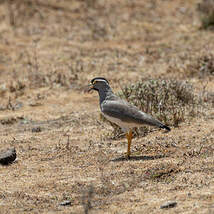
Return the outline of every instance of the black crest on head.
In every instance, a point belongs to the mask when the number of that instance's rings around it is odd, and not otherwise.
[[[96,77],[92,79],[91,82],[93,85],[94,81],[99,80],[97,81],[102,80],[103,80],[107,82],[109,85],[109,83],[105,78],[101,77]]]

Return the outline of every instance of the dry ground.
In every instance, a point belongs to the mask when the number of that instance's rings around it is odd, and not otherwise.
[[[213,99],[214,87],[214,73],[197,75],[197,71],[191,75],[187,75],[187,66],[203,54],[214,54],[214,32],[200,30],[200,21],[196,9],[198,0],[165,0],[155,1],[125,0],[109,1],[88,0],[34,1],[26,0],[6,1],[0,3],[1,20],[0,25],[0,93],[1,99],[0,110],[0,150],[14,146],[17,151],[17,161],[9,166],[0,166],[0,213],[152,213],[214,213],[214,114],[213,105],[203,109],[201,114],[181,123],[168,134],[156,129],[144,137],[136,137],[133,142],[133,156],[130,161],[122,158],[127,146],[125,137],[116,140],[112,138],[112,127],[107,123],[102,123],[99,117],[98,94],[85,94],[85,86],[94,76],[104,76],[108,78],[115,91],[119,91],[123,85],[134,83],[141,79],[167,78],[187,80],[193,84],[198,94],[210,93],[209,99]],[[177,206],[166,210],[160,209],[160,205],[169,200],[177,201]],[[71,200],[71,205],[66,207],[58,205],[65,200]],[[41,131],[34,132],[36,128]]]

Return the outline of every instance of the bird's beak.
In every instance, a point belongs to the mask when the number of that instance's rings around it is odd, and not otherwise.
[[[88,87],[89,87],[88,92],[92,91],[94,89],[93,84],[89,84]]]

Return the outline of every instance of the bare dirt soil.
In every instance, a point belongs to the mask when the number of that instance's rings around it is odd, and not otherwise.
[[[214,55],[214,31],[200,29],[200,17],[197,11],[197,0],[169,0],[151,1],[131,0],[104,1],[92,0],[60,0],[35,1],[25,0],[7,0],[0,2],[0,98],[0,150],[15,147],[17,152],[17,160],[9,166],[0,166],[0,213],[116,213],[214,213],[214,71],[204,70],[204,64],[200,64],[200,57]],[[131,160],[123,159],[127,146],[126,137],[114,138],[112,126],[100,119],[97,93],[88,94],[85,87],[92,78],[97,76],[104,76],[109,80],[114,91],[119,92],[124,85],[133,84],[142,79],[165,79],[186,80],[193,85],[197,94],[203,97],[206,107],[202,107],[199,114],[180,123],[178,127],[171,127],[173,131],[166,133],[155,128],[145,136],[136,136],[133,140]],[[177,206],[167,209],[160,209],[161,205],[168,201],[177,201]],[[65,206],[59,204],[68,199],[71,205]]]

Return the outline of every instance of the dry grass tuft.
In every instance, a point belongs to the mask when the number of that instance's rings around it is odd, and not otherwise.
[[[175,178],[175,174],[179,172],[180,171],[179,166],[178,166],[174,164],[168,163],[166,164],[160,164],[159,166],[149,169],[145,172],[145,178],[156,182],[163,182],[168,183],[172,182]]]
[[[214,76],[214,54],[210,53],[202,55],[195,59],[193,59],[191,63],[186,66],[185,72],[186,76],[191,77],[206,78],[204,77],[210,76]]]
[[[203,0],[202,2],[198,4],[198,8],[197,9],[199,12],[201,16],[201,21],[202,25],[201,28],[206,29],[211,28],[211,26],[213,30],[214,24],[214,1],[212,0]]]
[[[94,187],[91,185],[90,185],[87,190],[87,191],[84,192],[82,196],[82,205],[84,209],[84,213],[87,214],[90,212],[88,211],[92,209],[91,199],[92,200],[94,192]]]
[[[37,1],[21,0],[15,0],[17,1],[12,0],[8,0],[7,3],[8,10],[9,20],[10,25],[15,28],[20,26],[23,25],[24,22],[28,21],[37,16],[41,19],[43,18],[41,11],[37,4]]]
[[[155,80],[140,81],[137,83],[123,88],[119,95],[121,97],[136,106],[143,111],[147,113],[152,115],[164,123],[171,126],[178,127],[179,123],[183,122],[188,118],[195,116],[198,112],[198,107],[199,101],[198,96],[195,95],[192,85],[185,81],[169,80],[160,80]],[[144,135],[150,131],[149,127],[144,127],[135,130],[138,134]],[[115,125],[111,123],[114,129],[113,135],[118,137],[121,133],[120,128]]]
[[[197,53],[193,55],[185,55],[181,57],[182,63],[180,61],[178,64],[178,62],[172,65],[169,65],[168,70],[167,68],[167,73],[177,73],[182,75],[181,77],[186,79],[187,78],[196,78],[200,79],[211,78],[214,76],[214,54],[210,51],[209,50],[207,51],[208,50]]]

